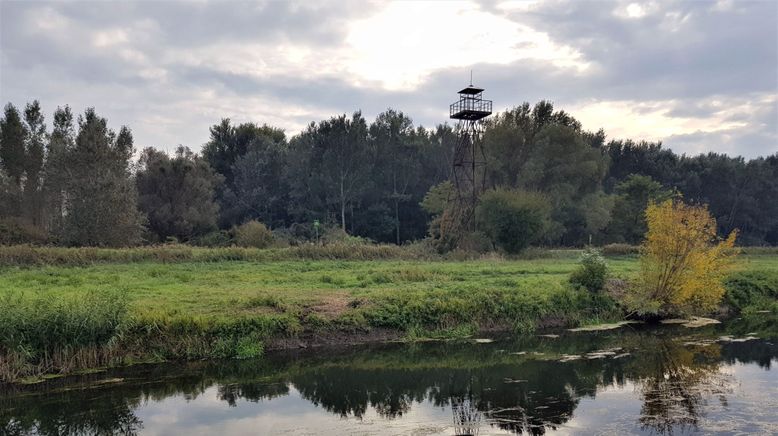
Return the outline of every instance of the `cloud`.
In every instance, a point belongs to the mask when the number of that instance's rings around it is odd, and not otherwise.
[[[777,152],[778,12],[771,2],[542,2],[509,0],[480,3],[458,2],[323,3],[311,2],[4,2],[0,3],[0,99],[20,105],[37,97],[49,113],[58,105],[68,104],[79,110],[92,105],[114,125],[127,124],[133,128],[137,147],[154,146],[170,149],[181,143],[196,149],[208,139],[208,127],[223,117],[277,125],[294,134],[310,122],[360,109],[369,119],[388,107],[399,108],[427,127],[446,121],[448,105],[473,71],[475,81],[494,99],[496,110],[546,98],[581,119],[588,130],[604,127],[611,137],[660,140],[678,152],[721,151],[750,157]]]

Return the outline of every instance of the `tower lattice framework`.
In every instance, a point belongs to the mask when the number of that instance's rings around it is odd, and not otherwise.
[[[483,89],[471,85],[459,91],[459,100],[450,105],[450,118],[458,120],[457,129],[457,141],[454,155],[452,173],[456,189],[454,194],[453,203],[442,223],[441,232],[451,245],[456,245],[457,241],[465,232],[475,230],[475,209],[480,195],[483,191],[485,186],[485,180],[486,158],[483,146],[484,119],[492,113],[492,101],[483,99]]]

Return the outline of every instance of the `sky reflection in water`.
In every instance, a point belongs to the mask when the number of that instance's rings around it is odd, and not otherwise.
[[[31,387],[0,391],[0,434],[142,434],[146,435],[277,434],[390,434],[449,435],[465,431],[480,434],[684,434],[700,431],[706,433],[778,433],[778,378],[774,369],[778,361],[778,347],[774,339],[751,339],[743,342],[719,339],[724,334],[745,338],[744,328],[731,325],[695,330],[670,327],[609,332],[499,340],[484,345],[471,342],[378,345],[354,349],[275,354],[258,361],[199,362],[191,364],[143,366],[57,381]]]

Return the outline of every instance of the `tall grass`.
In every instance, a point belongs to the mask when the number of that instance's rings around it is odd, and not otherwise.
[[[464,325],[473,325],[480,329],[505,328],[521,333],[529,332],[544,326],[574,326],[587,319],[595,317],[606,319],[620,319],[621,314],[617,308],[615,302],[605,295],[596,295],[572,289],[566,286],[560,286],[553,289],[535,290],[531,289],[513,290],[501,289],[455,292],[434,290],[384,294],[376,297],[362,311],[362,315],[370,326],[412,331],[420,328],[433,331],[454,329]]]
[[[199,247],[181,244],[174,244],[115,249],[111,248],[83,247],[46,247],[27,245],[0,246],[0,266],[87,266],[96,264],[156,262],[163,263],[241,261],[263,262],[297,260],[453,260],[457,261],[472,260],[521,260],[555,258],[564,259],[577,257],[581,250],[559,249],[551,249],[532,247],[517,255],[506,255],[494,252],[488,253],[469,252],[458,250],[441,256],[431,245],[424,241],[400,246],[388,244],[354,243],[346,241],[329,243],[325,245],[308,244],[288,247],[263,249],[243,247]]]
[[[19,292],[5,292],[0,298],[0,380],[9,380],[20,374],[28,374],[58,370],[73,366],[82,367],[86,364],[92,366],[101,364],[110,356],[110,346],[115,340],[128,315],[126,299],[113,292],[95,292],[65,295],[26,294]]]
[[[164,263],[191,262],[251,261],[257,262],[306,259],[307,260],[382,260],[386,259],[409,260],[428,259],[436,257],[433,251],[417,245],[406,247],[387,245],[334,243],[326,245],[305,245],[293,247],[264,249],[236,247],[212,248],[203,248],[184,245],[168,245],[117,249],[86,247],[77,248],[63,247],[37,247],[26,245],[0,246],[0,266],[84,266],[101,263],[117,263],[160,262]]]
[[[762,310],[769,310],[773,312],[778,312],[778,272],[774,271],[743,271],[732,274],[724,280],[724,286],[726,290],[725,297],[725,302],[737,311],[747,313]]]

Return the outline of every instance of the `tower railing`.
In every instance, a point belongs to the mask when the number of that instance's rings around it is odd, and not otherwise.
[[[464,97],[450,105],[450,117],[457,119],[480,119],[492,113],[492,100],[487,100]]]

